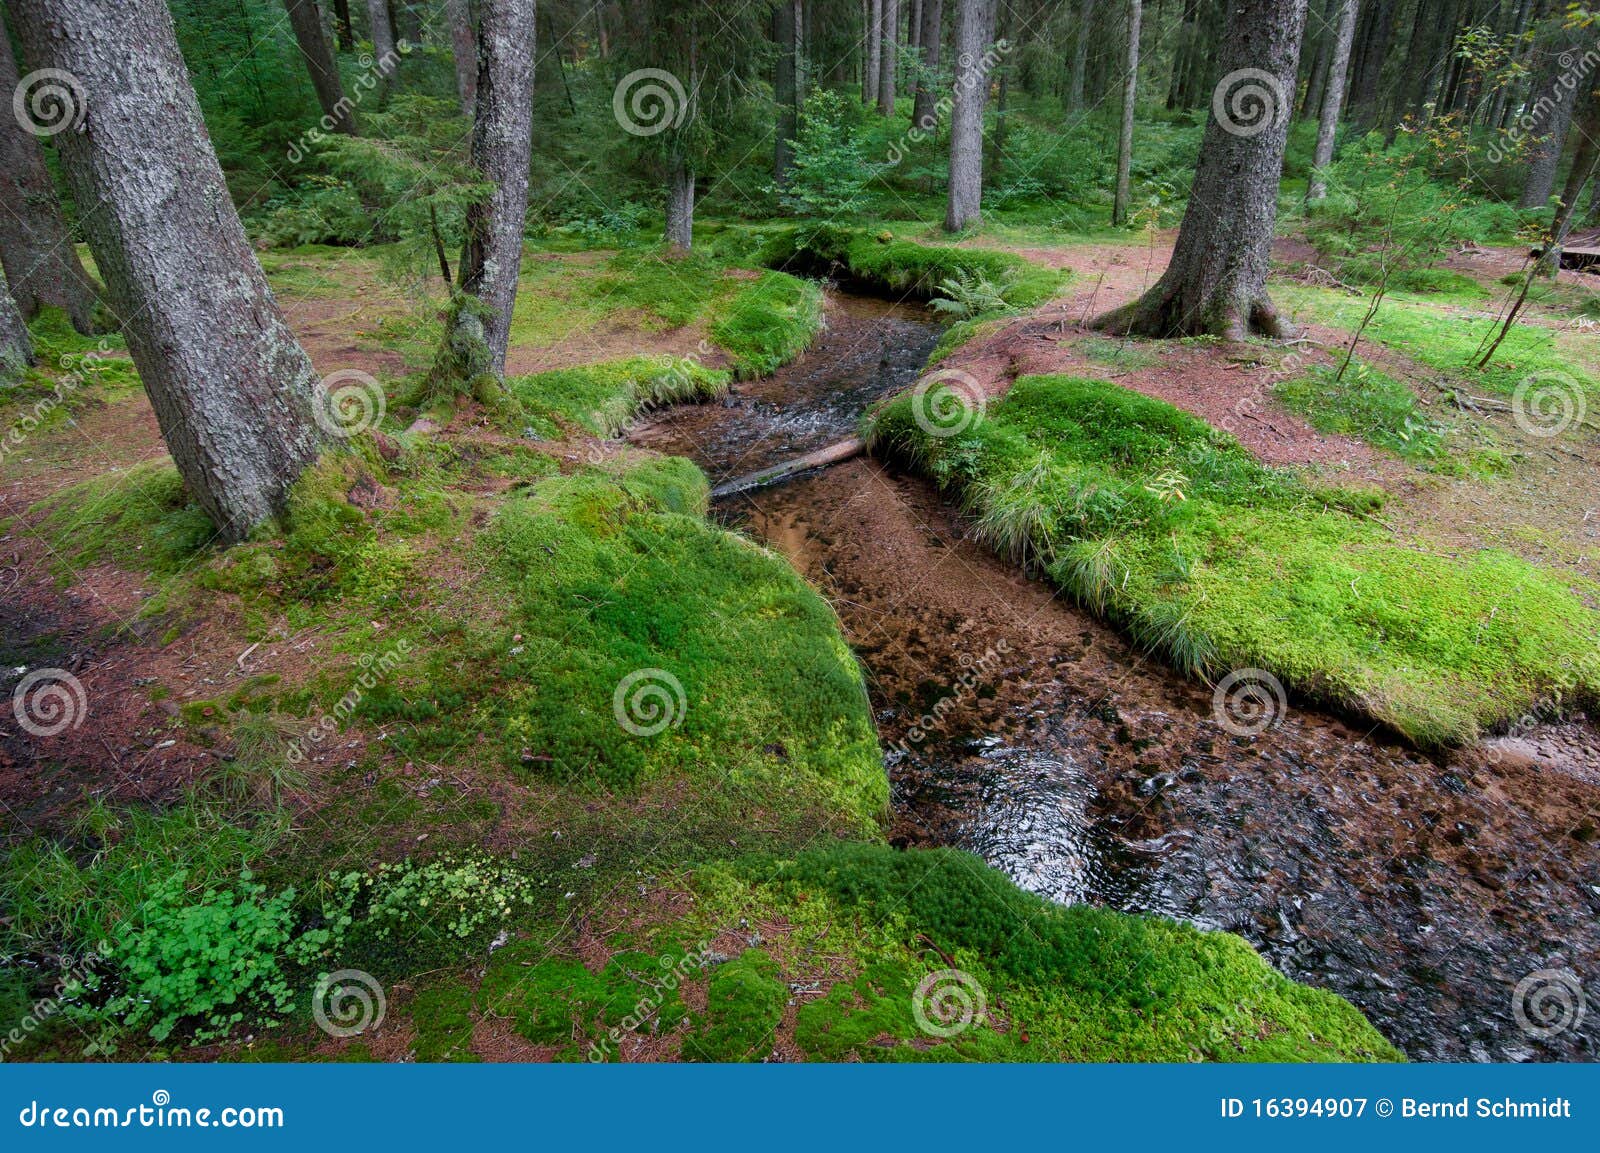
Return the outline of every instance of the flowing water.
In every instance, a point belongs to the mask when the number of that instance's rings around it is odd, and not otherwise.
[[[1590,1001],[1600,1000],[1600,853],[1591,816],[1600,802],[1600,771],[1593,730],[1572,726],[1430,758],[1361,725],[1295,703],[1263,733],[1238,735],[1222,725],[1209,687],[1177,676],[1081,610],[965,539],[959,518],[928,484],[859,459],[721,502],[719,515],[783,553],[832,600],[867,674],[894,791],[896,844],[951,844],[974,852],[1043,896],[1166,915],[1244,935],[1286,975],[1344,994],[1414,1060],[1596,1059],[1600,1004],[1580,1020],[1582,992],[1562,971],[1588,978]],[[642,445],[695,458],[716,484],[852,436],[867,405],[915,380],[939,333],[923,308],[830,293],[828,330],[805,356],[770,379],[738,385],[722,403],[671,408],[634,434]]]

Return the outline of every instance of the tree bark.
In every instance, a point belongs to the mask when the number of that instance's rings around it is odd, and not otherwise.
[[[1142,0],[1128,0],[1128,41],[1126,51],[1126,75],[1123,84],[1121,118],[1117,162],[1117,170],[1112,219],[1113,226],[1120,227],[1126,224],[1131,193],[1131,162],[1139,61]]]
[[[899,30],[899,13],[898,0],[882,0],[882,18],[880,40],[880,58],[879,83],[877,95],[878,109],[881,115],[892,117],[895,111]]]
[[[1326,197],[1326,180],[1319,173],[1331,164],[1338,124],[1342,109],[1346,75],[1358,13],[1359,0],[1343,0],[1336,31],[1320,113],[1319,127],[1313,160],[1314,172],[1307,189],[1306,200],[1311,203]]]
[[[523,248],[531,151],[537,0],[479,0],[476,107],[471,146],[471,165],[493,191],[467,208],[465,224],[467,237],[458,272],[462,292],[479,300],[487,308],[477,321],[465,310],[457,310],[457,327],[469,341],[479,320],[494,376],[503,377]]]
[[[1095,0],[1079,0],[1079,13],[1074,45],[1074,56],[1066,106],[1066,110],[1073,113],[1082,112],[1084,105],[1085,80],[1087,71],[1089,35],[1094,14]]]
[[[1553,191],[1571,121],[1575,94],[1578,87],[1571,69],[1562,65],[1561,56],[1572,48],[1574,41],[1570,33],[1563,29],[1551,33],[1543,51],[1540,79],[1532,105],[1527,114],[1533,118],[1535,135],[1531,135],[1531,151],[1525,183],[1517,205],[1521,210],[1545,206]]]
[[[1218,61],[1224,80],[1215,91],[1190,196],[1171,260],[1159,281],[1142,298],[1100,319],[1099,324],[1111,330],[1161,337],[1206,334],[1240,340],[1253,333],[1277,338],[1289,334],[1290,326],[1280,318],[1265,290],[1278,194],[1307,0],[1230,0]]]
[[[229,197],[178,47],[173,23],[164,0],[10,0],[29,63],[72,73],[82,86],[87,112],[82,132],[66,131],[57,138],[83,223],[162,434],[191,497],[213,518],[224,541],[236,541],[281,510],[292,484],[317,455],[322,441],[313,414],[314,368],[283,320]]]
[[[7,107],[0,116],[0,265],[10,283],[10,293],[24,320],[32,320],[43,306],[63,308],[77,332],[94,334],[97,289],[79,259],[60,209],[56,188],[45,164],[38,140]],[[4,21],[0,18],[0,94],[19,92],[21,83]]]
[[[943,0],[923,0],[920,40],[922,66],[917,77],[912,118],[913,127],[925,132],[932,132],[937,128],[938,118],[935,75],[940,64],[943,14]]]
[[[4,272],[0,270],[0,383],[9,381],[35,362],[31,338],[22,315],[9,290]]]
[[[775,178],[780,185],[787,180],[793,159],[792,141],[797,135],[800,104],[798,76],[802,26],[801,0],[784,0],[773,11],[774,32],[777,48],[774,94],[777,107],[774,164]]]
[[[337,46],[341,52],[354,52],[354,40],[353,27],[349,5],[349,0],[333,0],[334,22]]]
[[[337,132],[353,135],[358,131],[353,104],[347,99],[332,51],[325,36],[319,9],[315,0],[284,0],[298,48],[305,62],[324,116],[324,124]]]
[[[666,215],[666,240],[673,250],[686,253],[692,249],[693,239],[692,233],[695,207],[695,174],[680,151],[673,155],[668,174],[668,195]]]
[[[390,18],[387,0],[367,0],[370,33],[373,45],[373,58],[380,62],[393,56],[396,50],[394,30]]]
[[[865,62],[863,92],[863,103],[870,105],[877,101],[880,83],[882,15],[884,0],[864,0],[867,26],[864,46]]]
[[[472,24],[470,0],[446,0],[446,16],[449,23],[459,98],[464,114],[470,118],[475,116],[477,80],[476,37]]]
[[[957,62],[952,94],[948,198],[945,230],[957,233],[980,219],[983,163],[983,114],[988,92],[988,70],[984,57],[990,46],[995,14],[995,0],[958,0],[954,46]]]

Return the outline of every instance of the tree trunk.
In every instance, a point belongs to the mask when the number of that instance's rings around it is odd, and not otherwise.
[[[1160,337],[1207,334],[1238,340],[1255,333],[1278,338],[1290,332],[1265,292],[1278,191],[1307,0],[1230,0],[1218,59],[1224,78],[1215,92],[1186,211],[1169,265],[1156,285],[1141,299],[1100,319],[1107,329]]]
[[[459,268],[460,289],[486,306],[480,318],[460,308],[456,315],[457,336],[473,340],[479,322],[494,376],[503,376],[523,248],[531,151],[537,0],[479,0],[476,107],[471,146],[471,165],[494,191],[467,207],[465,223],[467,238]]]
[[[1074,57],[1065,110],[1074,113],[1082,112],[1084,106],[1085,81],[1088,61],[1089,34],[1094,13],[1095,0],[1079,0],[1079,13],[1074,45]]]
[[[908,45],[913,51],[921,48],[921,27],[923,16],[923,0],[912,0],[907,21],[907,37]]]
[[[32,320],[43,306],[59,307],[67,313],[74,328],[85,335],[94,333],[97,290],[78,257],[60,209],[56,187],[46,167],[38,140],[7,108],[0,117],[0,263],[10,284],[10,293],[24,320]],[[4,22],[0,18],[0,93],[20,93],[21,83]]]
[[[952,95],[948,198],[945,230],[957,233],[980,219],[983,160],[983,115],[988,92],[988,71],[984,57],[989,48],[995,13],[995,0],[958,0],[954,46],[957,62]]]
[[[169,450],[192,498],[213,518],[224,541],[235,541],[281,510],[291,486],[317,455],[322,441],[312,412],[316,371],[283,320],[232,205],[177,43],[173,22],[164,0],[9,0],[27,57],[34,67],[62,69],[78,78],[89,112],[82,131],[60,134],[62,156],[89,240]]]
[[[1331,164],[1338,124],[1342,109],[1346,74],[1358,13],[1359,0],[1343,0],[1336,31],[1320,113],[1319,127],[1313,161],[1315,171],[1308,185],[1306,196],[1308,203],[1326,197],[1326,182],[1320,172]]]
[[[1128,0],[1128,41],[1126,51],[1126,75],[1123,84],[1121,118],[1117,162],[1116,182],[1112,215],[1112,226],[1120,227],[1126,224],[1131,193],[1131,161],[1133,141],[1134,117],[1137,89],[1142,11],[1142,0]]]
[[[449,23],[459,99],[465,116],[471,118],[475,115],[477,80],[476,36],[472,25],[470,0],[446,0],[446,17]]]
[[[366,0],[374,60],[380,62],[393,57],[396,50],[395,37],[386,0]]]
[[[912,119],[913,127],[925,132],[932,132],[937,128],[938,118],[935,76],[940,63],[942,32],[943,0],[923,0],[920,39],[921,65],[917,78]]]
[[[1183,0],[1183,4],[1176,39],[1166,101],[1166,109],[1173,110],[1179,107],[1178,101],[1181,88],[1181,79],[1188,55],[1193,51],[1196,34],[1199,0]]]
[[[17,305],[9,291],[5,275],[0,270],[0,383],[9,383],[35,361],[30,334]]]
[[[298,48],[305,62],[324,116],[324,125],[333,131],[354,135],[357,131],[354,106],[346,97],[334,57],[324,33],[320,12],[315,0],[284,0]]]
[[[353,27],[349,5],[349,0],[333,0],[334,22],[337,46],[341,52],[354,52],[354,38]]]
[[[1542,54],[1542,68],[1535,98],[1528,112],[1535,122],[1526,180],[1517,206],[1521,209],[1544,207],[1553,192],[1571,120],[1575,93],[1578,87],[1570,68],[1562,66],[1561,55],[1572,48],[1573,38],[1565,29],[1551,35]]]
[[[594,9],[596,24],[599,56],[602,61],[610,58],[609,34],[606,16],[606,5],[602,3],[597,3]]]
[[[773,16],[777,54],[774,89],[777,115],[774,160],[775,178],[780,185],[787,180],[793,159],[792,140],[797,136],[800,101],[798,77],[802,22],[801,0],[785,0],[774,9]]]
[[[897,79],[899,9],[897,0],[882,0],[882,17],[880,41],[880,64],[877,98],[879,114],[889,117],[894,116]]]
[[[668,175],[668,195],[666,217],[666,240],[670,247],[677,252],[686,253],[692,249],[695,202],[695,175],[682,153],[674,153]]]
[[[884,0],[865,0],[866,23],[864,48],[865,58],[863,93],[863,103],[871,106],[878,98],[880,83],[882,17]]]

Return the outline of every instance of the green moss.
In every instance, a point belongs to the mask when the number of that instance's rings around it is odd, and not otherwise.
[[[792,956],[842,958],[858,971],[799,1005],[794,1039],[809,1057],[826,1060],[1393,1060],[1399,1056],[1350,1005],[1330,993],[1297,986],[1271,969],[1239,937],[1091,907],[1056,905],[1024,891],[976,858],[951,850],[897,852],[881,845],[854,844],[815,849],[788,861],[749,859],[727,869],[703,870],[696,878],[706,910],[726,917],[737,912],[790,924]]]
[[[1600,403],[1600,386],[1574,356],[1562,349],[1555,329],[1516,323],[1487,366],[1480,370],[1476,365],[1500,328],[1500,320],[1485,313],[1474,315],[1443,308],[1425,299],[1398,293],[1387,296],[1364,333],[1364,339],[1376,341],[1473,388],[1511,396],[1522,381],[1536,373],[1560,373],[1571,378],[1588,392],[1591,408]],[[1274,286],[1278,302],[1312,314],[1318,321],[1354,330],[1364,317],[1369,302],[1337,291],[1294,285]]]
[[[1296,691],[1378,719],[1421,744],[1459,742],[1521,713],[1542,694],[1559,689],[1580,701],[1600,696],[1591,655],[1600,636],[1600,616],[1589,606],[1600,589],[1493,550],[1454,556],[1399,541],[1363,514],[1373,495],[1309,488],[1291,474],[1262,466],[1231,438],[1171,406],[1105,382],[1062,377],[1027,377],[962,435],[931,437],[917,424],[909,395],[879,410],[870,429],[875,448],[926,472],[962,497],[981,538],[1006,555],[1042,570],[1087,607],[1111,617],[1184,670],[1207,677],[1244,667],[1266,668]]]
[[[473,1030],[472,1006],[473,994],[470,988],[457,984],[433,985],[420,991],[410,1005],[411,1020],[416,1030],[414,1052],[419,1062],[473,1062],[479,1060],[470,1048]]]
[[[1019,309],[1033,308],[1055,295],[1071,274],[1045,268],[999,250],[922,245],[905,239],[881,239],[880,235],[832,226],[819,227],[787,229],[769,238],[761,253],[762,262],[776,268],[825,271],[840,267],[852,277],[881,289],[926,299],[936,295],[942,282],[965,276],[981,276],[995,283],[1010,281],[1005,293],[1006,304]]]
[[[715,969],[708,984],[704,1029],[685,1043],[684,1055],[693,1060],[716,1062],[758,1061],[770,1053],[777,1028],[782,1019],[788,991],[779,978],[779,966],[765,951],[752,948]]]
[[[820,285],[778,272],[766,272],[734,296],[710,329],[712,340],[729,354],[740,379],[767,375],[805,351],[821,327],[823,296]]]
[[[636,414],[648,407],[679,401],[712,399],[725,393],[729,382],[728,372],[706,368],[695,359],[666,356],[643,356],[530,375],[510,380],[508,386],[541,431],[553,434],[563,422],[597,435],[612,436],[620,432]]]
[[[1341,381],[1332,367],[1316,366],[1305,375],[1278,383],[1273,392],[1290,410],[1302,414],[1321,432],[1355,437],[1411,460],[1426,462],[1438,459],[1444,451],[1443,431],[1422,413],[1414,393],[1404,384],[1362,362],[1353,361]]]
[[[40,526],[57,558],[71,571],[109,562],[130,570],[166,576],[181,572],[215,537],[215,530],[207,514],[188,499],[182,480],[169,460],[147,462],[122,471],[97,476],[49,496],[30,511],[44,515]]]

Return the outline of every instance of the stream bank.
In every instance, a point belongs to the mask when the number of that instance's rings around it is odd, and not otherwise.
[[[831,599],[865,668],[894,791],[896,844],[949,844],[974,851],[1030,889],[1055,899],[1165,915],[1244,935],[1286,975],[1345,995],[1414,1060],[1595,1059],[1595,1022],[1542,1039],[1522,1028],[1514,991],[1529,975],[1568,968],[1590,972],[1600,951],[1600,850],[1572,834],[1600,802],[1600,772],[1581,756],[1548,758],[1520,746],[1577,737],[1557,729],[1431,758],[1350,722],[1296,705],[1259,735],[1236,735],[1218,722],[1210,687],[1185,679],[1132,648],[1119,634],[964,538],[960,521],[928,484],[858,459],[777,487],[738,495],[720,505],[722,517],[775,547]],[[801,360],[765,380],[738,385],[724,402],[671,409],[636,430],[637,443],[695,458],[716,484],[850,435],[866,405],[913,382],[938,334],[923,309],[830,293],[828,331]]]

